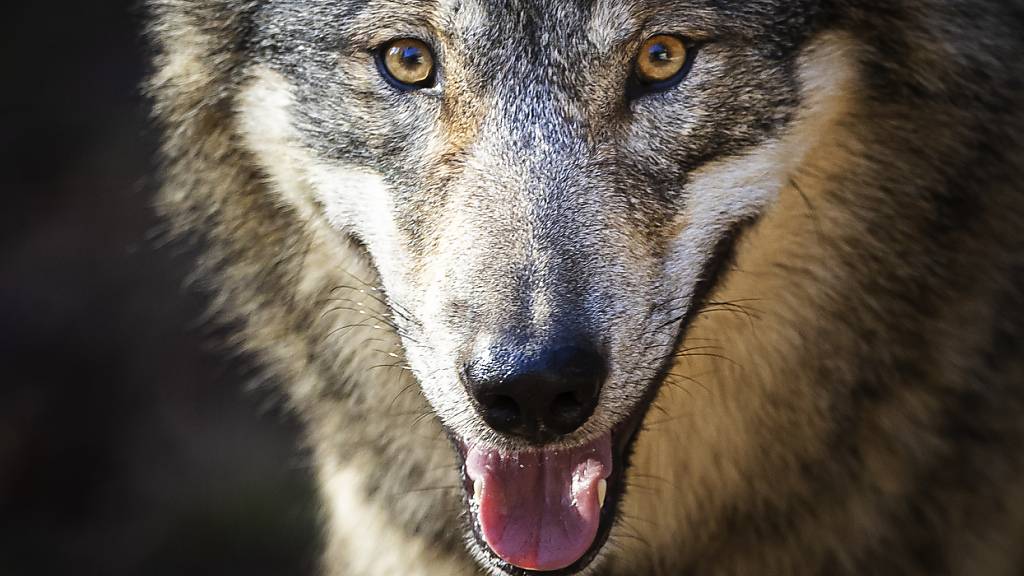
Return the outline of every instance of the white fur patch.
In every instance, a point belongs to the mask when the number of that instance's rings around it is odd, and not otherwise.
[[[275,191],[307,221],[314,221],[324,216],[336,230],[351,234],[364,242],[373,254],[388,254],[394,257],[376,263],[383,276],[398,275],[409,268],[402,257],[403,252],[396,243],[397,232],[394,221],[391,193],[380,175],[362,168],[332,165],[321,161],[302,145],[291,115],[291,107],[294,101],[289,83],[281,76],[266,67],[257,71],[239,99],[240,126],[246,145],[257,157],[262,167],[268,172]]]
[[[761,213],[774,201],[796,168],[801,164],[822,130],[835,120],[848,97],[844,92],[852,83],[854,72],[848,56],[848,43],[832,38],[821,40],[806,50],[800,62],[799,72],[803,91],[804,104],[797,118],[780,138],[766,143],[739,156],[727,158],[702,167],[691,174],[687,190],[690,202],[685,213],[679,219],[682,231],[675,241],[672,255],[666,264],[666,276],[672,278],[687,278],[691,291],[698,279],[692,277],[692,271],[702,269],[717,240],[737,222]]]
[[[254,74],[253,80],[241,91],[237,105],[240,130],[246,146],[257,158],[262,168],[267,171],[272,185],[271,189],[279,193],[288,205],[299,211],[299,215],[307,222],[318,218],[312,191],[306,179],[306,174],[310,161],[298,144],[299,136],[291,120],[290,109],[294,101],[289,84],[282,76],[268,69],[259,69]]]
[[[304,255],[303,273],[298,278],[297,294],[319,303],[324,308],[323,321],[331,337],[342,341],[339,346],[347,353],[337,359],[349,373],[363,373],[369,367],[393,360],[392,356],[382,357],[388,351],[399,351],[397,338],[387,320],[389,314],[374,286],[361,286],[359,280],[374,277],[365,260],[339,232],[348,232],[360,238],[375,250],[392,250],[394,227],[390,214],[390,195],[381,177],[366,170],[325,165],[303,146],[290,111],[294,101],[288,80],[266,67],[256,71],[236,102],[240,131],[245,145],[268,175],[268,189],[280,196],[282,202],[297,213],[312,236],[312,246]],[[314,393],[316,381],[293,382],[292,394]],[[392,258],[377,267],[392,273],[405,268],[401,258]],[[281,342],[272,347],[286,362],[289,355],[302,357]],[[326,295],[323,291],[334,286],[343,287]],[[375,346],[364,345],[371,338],[379,343]]]

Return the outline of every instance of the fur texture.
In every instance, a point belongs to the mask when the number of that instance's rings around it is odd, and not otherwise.
[[[156,66],[149,88],[164,137],[165,184],[159,205],[177,235],[199,239],[205,250],[198,275],[212,290],[219,315],[238,326],[238,345],[258,355],[306,423],[327,507],[324,571],[331,575],[506,573],[469,531],[454,437],[516,451],[526,444],[488,428],[459,381],[462,362],[498,342],[537,347],[567,329],[592,335],[608,353],[611,371],[594,415],[561,445],[580,444],[637,414],[645,415],[625,477],[617,522],[586,574],[1021,574],[1024,531],[1024,411],[1024,85],[1024,3],[963,0],[544,1],[149,0]],[[657,33],[679,34],[700,47],[688,76],[674,89],[628,100],[625,94],[638,43]],[[440,70],[438,86],[412,94],[396,91],[381,79],[372,51],[384,41],[417,37],[433,46]]]

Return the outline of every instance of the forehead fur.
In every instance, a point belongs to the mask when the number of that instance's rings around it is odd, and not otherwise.
[[[340,0],[316,0],[300,3],[269,0],[255,4],[254,10],[273,16],[264,20],[272,29],[302,22],[330,23],[353,43],[372,43],[390,31],[419,29],[440,37],[464,40],[485,39],[497,45],[510,36],[522,41],[544,41],[543,47],[549,49],[587,35],[598,46],[607,49],[640,33],[676,32],[703,39],[715,37],[770,37],[778,40],[811,33],[813,26],[827,11],[821,0],[801,0],[782,2],[773,0],[745,1],[693,0],[683,2],[662,0],[440,0],[413,3],[394,0],[359,2]],[[336,33],[325,25],[306,29],[305,38],[332,42],[338,39]]]

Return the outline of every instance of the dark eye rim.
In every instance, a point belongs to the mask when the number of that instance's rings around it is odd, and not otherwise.
[[[682,36],[675,34],[655,34],[648,37],[648,39],[660,36],[669,36],[680,40],[686,48],[686,58],[683,65],[677,73],[668,79],[656,82],[647,82],[640,78],[637,71],[637,65],[640,55],[639,51],[631,62],[630,73],[626,91],[627,99],[631,101],[652,94],[666,92],[676,87],[689,75],[702,44],[694,42]]]
[[[383,79],[393,88],[402,92],[410,92],[432,88],[437,85],[438,69],[438,62],[436,53],[430,42],[416,37],[401,37],[386,41],[373,50],[376,68]],[[426,47],[430,54],[433,64],[430,75],[425,79],[416,83],[407,83],[399,80],[389,71],[385,61],[387,51],[397,43],[404,41],[413,41],[421,43]]]

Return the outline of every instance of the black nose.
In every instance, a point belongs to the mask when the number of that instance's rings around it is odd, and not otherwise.
[[[581,426],[594,411],[602,384],[607,374],[606,362],[603,357],[590,346],[570,345],[544,349],[528,356],[505,350],[491,351],[486,360],[474,361],[467,366],[466,379],[469,390],[477,402],[485,421],[497,431],[516,435],[540,442],[573,432]]]

